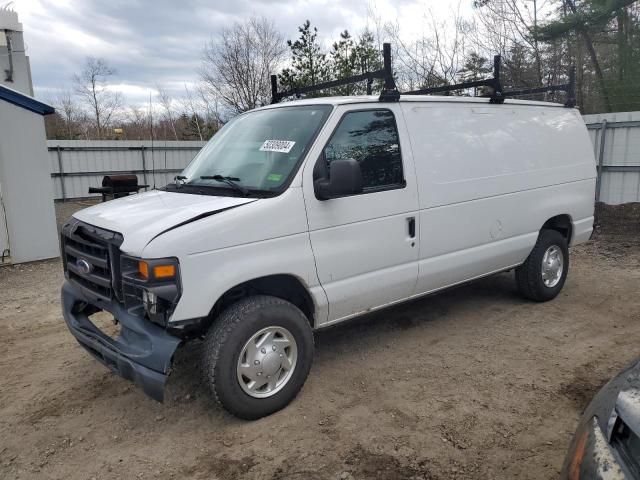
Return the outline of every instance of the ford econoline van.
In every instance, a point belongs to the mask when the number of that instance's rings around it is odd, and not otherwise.
[[[557,297],[569,273],[569,247],[588,240],[592,231],[596,172],[591,142],[578,110],[557,104],[512,100],[494,105],[481,98],[416,96],[383,103],[373,96],[306,99],[268,106],[240,115],[224,126],[172,183],[163,188],[93,206],[76,213],[62,230],[65,282],[62,291],[63,315],[72,334],[87,351],[114,371],[139,385],[150,396],[160,401],[176,348],[192,340],[203,340],[202,376],[213,396],[231,413],[251,420],[284,408],[299,392],[311,368],[314,350],[313,331],[366,313],[499,272],[514,270],[518,289],[526,299],[541,302]],[[91,316],[100,311],[110,312],[121,327],[116,337],[107,336],[92,323]]]

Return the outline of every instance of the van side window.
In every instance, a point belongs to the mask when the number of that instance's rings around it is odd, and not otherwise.
[[[359,162],[363,176],[365,192],[405,187],[398,133],[394,116],[391,111],[385,109],[357,111],[351,112],[344,115],[324,150],[324,157],[329,168],[333,160],[353,158]]]

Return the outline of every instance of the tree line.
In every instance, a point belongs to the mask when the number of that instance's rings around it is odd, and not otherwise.
[[[383,19],[370,7],[368,14],[368,27],[354,35],[345,29],[333,42],[328,42],[308,19],[299,27],[295,38],[289,40],[268,17],[254,17],[227,27],[203,46],[197,85],[184,85],[184,92],[175,99],[160,85],[154,85],[148,106],[128,106],[114,84],[115,72],[104,58],[87,58],[81,71],[72,78],[73,88],[61,92],[53,101],[58,113],[47,118],[48,138],[69,139],[128,139],[207,140],[227,121],[235,115],[269,103],[271,98],[270,74],[278,73],[279,89],[287,90],[379,69],[382,64],[382,42],[391,42],[395,80],[400,91],[477,80],[491,75],[494,53],[502,56],[502,83],[506,90],[566,83],[569,69],[575,65],[577,76],[577,103],[583,113],[640,110],[640,5],[633,0],[473,0],[473,16],[461,15],[461,4],[452,7],[444,19],[427,10],[423,13],[421,35],[406,37],[401,24]],[[356,95],[366,93],[366,82],[338,87],[313,95]],[[532,99],[563,101],[562,93],[536,94]],[[475,95],[485,93],[467,89],[452,93],[459,95]],[[379,82],[373,85],[374,93],[380,86]]]

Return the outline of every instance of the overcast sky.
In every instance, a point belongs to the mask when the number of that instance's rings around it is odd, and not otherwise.
[[[308,18],[319,30],[320,35],[327,43],[338,37],[340,31],[347,29],[353,34],[360,32],[372,21],[367,12],[373,10],[386,21],[399,21],[406,36],[417,34],[425,26],[422,19],[426,10],[431,9],[442,18],[459,5],[457,0],[370,0],[310,0],[304,1],[284,0],[14,0],[13,7],[24,27],[36,96],[45,99],[53,98],[58,89],[71,87],[73,74],[81,69],[84,58],[88,55],[102,57],[118,71],[114,79],[129,104],[140,104],[148,101],[149,91],[158,83],[174,94],[182,92],[184,83],[191,84],[197,81],[197,72],[204,44],[224,27],[254,15],[263,15],[273,20],[287,38],[297,38],[297,27]],[[461,8],[470,12],[472,0],[460,0]],[[0,0],[0,7],[8,1]]]

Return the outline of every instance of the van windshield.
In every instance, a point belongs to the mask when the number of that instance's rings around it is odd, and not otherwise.
[[[197,187],[199,191],[210,188],[230,194],[277,193],[295,173],[301,160],[321,127],[330,113],[332,107],[328,105],[317,105],[313,106],[294,106],[254,111],[239,116],[228,123],[209,141],[182,173],[177,183],[171,185],[174,192],[185,186],[185,193],[190,193],[194,189],[189,187]]]

